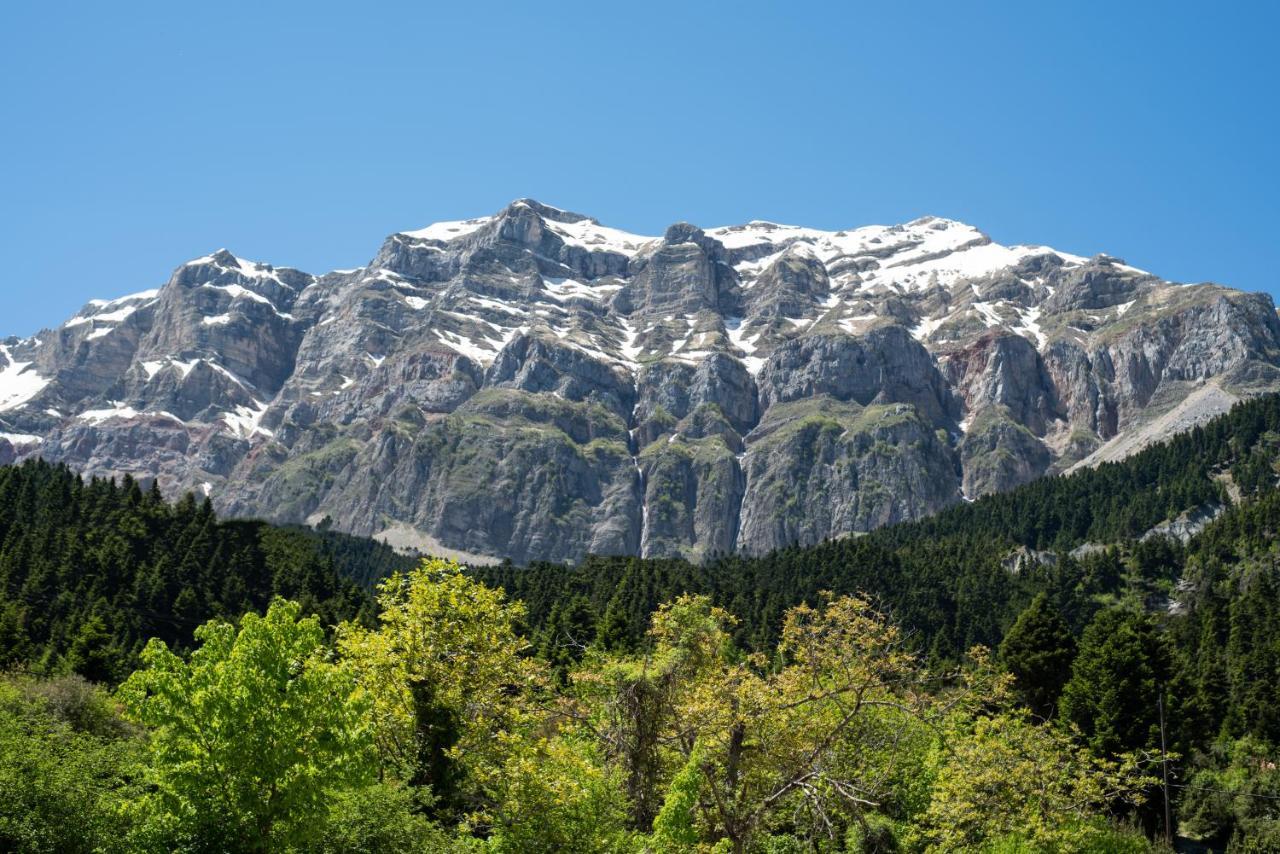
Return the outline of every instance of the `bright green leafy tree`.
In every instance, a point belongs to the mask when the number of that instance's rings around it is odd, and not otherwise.
[[[225,622],[209,622],[195,632],[200,645],[186,661],[155,640],[142,652],[144,666],[126,681],[118,693],[132,717],[150,729],[148,777],[155,790],[136,805],[144,841],[159,847],[174,847],[198,841],[201,847],[235,851],[268,851],[306,844],[321,832],[332,792],[371,782],[375,767],[365,704],[356,695],[354,682],[346,671],[327,660],[323,630],[315,617],[300,618],[299,605],[277,599],[263,616],[248,613],[237,627]]]
[[[371,702],[376,740],[384,770],[424,791],[438,815],[479,808],[487,788],[496,783],[511,748],[497,737],[522,731],[528,718],[524,699],[544,678],[544,667],[526,655],[529,644],[518,634],[524,615],[523,605],[507,601],[502,590],[485,586],[448,561],[430,560],[408,574],[394,574],[379,585],[379,626],[375,631],[353,623],[339,626],[338,643],[346,664],[357,676],[362,695]]]

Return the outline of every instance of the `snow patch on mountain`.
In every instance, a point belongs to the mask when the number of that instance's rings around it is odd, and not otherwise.
[[[724,323],[727,336],[734,347],[742,354],[739,358],[752,376],[757,375],[764,365],[765,359],[759,356],[755,355],[758,349],[757,343],[762,335],[758,333],[752,338],[748,338],[743,325],[744,320],[740,317],[726,318]]]
[[[995,303],[985,302],[975,302],[972,307],[983,319],[989,328],[1002,326],[1004,322],[997,311]]]
[[[245,439],[249,439],[256,435],[261,435],[270,438],[274,436],[273,432],[261,426],[261,421],[268,408],[266,403],[255,401],[255,407],[237,406],[233,411],[222,414],[221,419],[235,436]]]
[[[438,330],[437,332],[443,343],[455,351],[484,366],[491,364],[501,346],[500,342],[496,343],[487,339],[481,338],[477,341],[450,330]]]
[[[609,283],[598,285],[591,285],[572,279],[549,277],[543,277],[544,286],[549,295],[560,302],[577,297],[585,298],[594,301],[599,301],[604,297],[620,289],[623,285],[616,283]]]
[[[423,228],[415,230],[400,232],[401,235],[417,240],[424,240],[444,242],[464,237],[482,228],[493,221],[493,217],[480,217],[466,220],[437,222]]]
[[[235,284],[221,285],[205,283],[202,287],[226,292],[231,296],[233,300],[244,298],[257,302],[266,304],[275,307],[271,300],[251,290]]]
[[[49,384],[50,379],[42,377],[32,367],[32,362],[16,362],[8,346],[0,345],[0,356],[3,356],[4,367],[0,371],[0,412],[20,408],[42,391]]]
[[[643,236],[604,226],[590,219],[585,219],[575,222],[564,222],[549,220],[545,224],[567,244],[578,246],[591,251],[609,251],[631,256],[636,254],[647,245],[656,241],[655,237]]]
[[[1032,338],[1036,341],[1037,349],[1043,348],[1048,339],[1040,325],[1039,320],[1043,309],[1037,306],[1020,312],[1021,325],[1013,327],[1013,331],[1024,337]]]
[[[85,410],[78,415],[76,419],[92,424],[101,424],[110,420],[135,418],[139,416],[139,411],[132,407],[112,400],[109,408]]]

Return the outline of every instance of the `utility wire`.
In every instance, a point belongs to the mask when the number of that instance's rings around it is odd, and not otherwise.
[[[1182,784],[1169,784],[1173,788],[1185,789],[1217,793],[1235,797],[1246,797],[1258,799],[1273,800],[1280,800],[1280,795],[1269,795],[1244,792],[1237,792],[1209,787],[1197,786]]]

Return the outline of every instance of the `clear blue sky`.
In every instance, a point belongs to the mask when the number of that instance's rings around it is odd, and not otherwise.
[[[903,221],[928,213],[969,221],[1002,242],[1036,242],[1087,255],[1103,250],[1178,281],[1214,280],[1251,290],[1280,290],[1280,63],[1276,43],[1280,15],[1274,3],[628,3],[257,3],[7,3],[0,12],[0,334],[26,334],[61,321],[91,297],[111,297],[159,285],[180,262],[224,245],[243,257],[316,271],[361,265],[390,232],[494,211],[513,198],[531,196],[637,232],[655,232],[682,218],[708,227],[758,218],[830,228]]]

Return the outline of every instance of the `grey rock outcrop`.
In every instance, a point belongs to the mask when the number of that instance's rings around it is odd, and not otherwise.
[[[788,341],[776,349],[759,373],[761,403],[766,409],[777,404],[822,395],[863,404],[893,402],[910,403],[932,422],[941,424],[959,413],[954,399],[928,351],[902,327],[891,325],[874,328],[863,336],[813,334]]]
[[[575,560],[590,552],[682,556],[696,560],[737,549],[753,552],[855,534],[1080,465],[1116,458],[1221,411],[1242,396],[1280,389],[1280,324],[1270,298],[1213,285],[1174,285],[1108,256],[1085,259],[1037,246],[999,246],[971,226],[936,218],[832,232],[759,222],[709,229],[679,222],[657,237],[628,234],[581,215],[522,198],[496,214],[391,235],[366,266],[319,276],[242,260],[224,249],[182,265],[160,289],[88,305],[59,328],[0,343],[0,465],[41,454],[95,475],[130,475],[210,496],[221,513],[303,523],[330,517],[339,528],[470,559]]]
[[[954,451],[927,419],[908,404],[862,406],[829,398],[814,397],[772,407],[751,437],[743,464],[748,485],[743,500],[738,546],[747,552],[760,552],[797,543],[810,543],[928,515],[959,499],[959,468]]]

